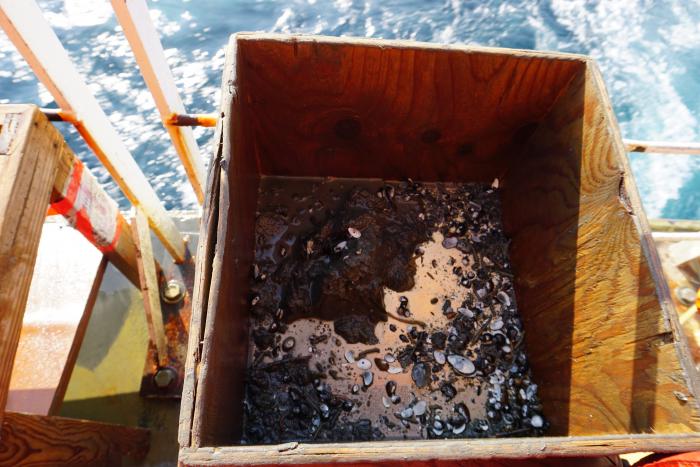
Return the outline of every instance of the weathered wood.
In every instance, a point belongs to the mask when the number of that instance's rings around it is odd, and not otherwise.
[[[116,221],[119,225],[119,234],[114,247],[105,253],[109,259],[135,286],[139,287],[139,277],[135,246],[131,231],[127,227],[127,223],[121,213],[116,211]],[[58,162],[57,171],[51,198],[51,203],[58,203],[65,199],[64,194],[76,167],[81,163],[62,137],[56,128],[52,126],[49,130],[56,133],[61,139],[62,150]],[[85,181],[82,185],[90,190],[89,196],[94,204],[109,204],[109,196],[94,178],[87,168],[83,167],[80,174]]]
[[[225,90],[221,102],[228,110],[222,118],[220,127],[223,137],[221,158],[213,175],[219,179],[215,184],[219,189],[217,200],[215,247],[211,270],[203,343],[201,350],[202,358],[198,367],[198,385],[193,418],[192,443],[199,446],[217,444],[240,434],[240,425],[231,426],[231,418],[242,419],[243,379],[240,375],[246,364],[248,349],[247,285],[251,269],[253,252],[253,229],[259,179],[255,163],[249,156],[252,150],[252,140],[246,137],[249,127],[241,112],[242,96],[226,83],[238,83],[237,69],[232,65],[224,75]],[[228,52],[229,63],[233,63],[238,55],[235,44]],[[229,397],[220,397],[219,384],[228,387]]]
[[[160,366],[166,366],[168,363],[167,342],[160,300],[160,279],[156,271],[148,220],[143,212],[137,207],[131,226],[136,245],[136,253],[140,282],[139,287],[141,291],[144,303],[150,339],[155,344]]]
[[[231,126],[233,90],[230,89],[222,93],[219,111],[220,118],[217,123],[213,140],[213,151],[209,166],[206,191],[201,220],[192,303],[192,314],[181,402],[178,436],[179,446],[189,446],[193,443],[191,439],[200,369],[210,288],[212,277],[212,267],[217,241],[216,235],[219,222],[219,198],[223,151],[224,134]],[[228,83],[235,81],[235,43],[232,37],[227,48],[222,81],[222,89],[229,88]],[[199,438],[194,442],[199,445]]]
[[[510,256],[516,273],[516,295],[525,325],[528,353],[553,434],[584,435],[651,432],[676,433],[698,430],[698,415],[689,374],[684,371],[681,339],[671,320],[668,297],[648,239],[650,235],[612,115],[601,87],[592,61],[571,85],[533,135],[526,153],[518,158],[504,182],[504,222],[512,240]],[[673,392],[689,395],[691,402],[685,405]]]
[[[149,450],[149,431],[144,429],[107,424],[91,421],[15,413],[7,412],[0,433],[0,466],[32,466],[43,465],[50,466],[77,465],[121,465],[121,456],[127,456],[136,461],[142,460]]]
[[[667,452],[673,453],[697,450],[700,445],[700,435],[626,435],[622,436],[526,438],[508,439],[448,440],[421,440],[408,442],[402,441],[312,444],[287,443],[272,449],[268,446],[206,447],[195,449],[181,449],[180,460],[181,465],[283,465],[323,464],[338,463],[363,463],[375,465],[394,465],[398,462],[404,463],[430,461],[436,465],[455,465],[450,462],[468,459],[489,459],[496,458],[507,459],[575,456],[584,453],[588,457],[644,451]]]
[[[594,62],[579,56],[383,41],[241,33],[231,40],[222,91],[222,121],[223,151],[210,177],[218,179],[207,214],[218,228],[207,227],[206,249],[200,254],[197,281],[203,281],[193,307],[193,320],[201,330],[190,340],[190,378],[186,381],[187,405],[182,414],[180,431],[181,461],[208,464],[355,462],[496,457],[599,455],[636,450],[682,451],[700,447],[698,436],[683,435],[699,430],[696,385],[677,318],[670,314],[670,303],[609,101]],[[417,441],[339,444],[297,444],[261,447],[221,447],[238,441],[246,344],[246,304],[257,181],[263,175],[358,177],[475,182],[501,180],[504,224],[512,239],[511,258],[515,273],[518,307],[525,323],[527,349],[552,435],[575,436],[494,440]],[[635,433],[670,434],[640,436]]]
[[[51,124],[36,106],[3,106],[0,112],[0,136],[4,147],[0,159],[0,421],[5,407],[13,363],[17,347],[27,298],[44,218],[56,172],[56,164],[62,150],[61,139],[56,133],[48,131]]]

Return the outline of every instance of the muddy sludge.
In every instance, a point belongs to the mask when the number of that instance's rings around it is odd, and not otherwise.
[[[261,180],[255,234],[256,250],[250,290],[251,340],[244,406],[244,444],[265,444],[292,441],[366,441],[370,440],[541,435],[547,427],[531,376],[523,343],[524,333],[516,305],[508,253],[508,240],[503,233],[497,187],[480,184],[393,182],[370,180],[266,177]]]

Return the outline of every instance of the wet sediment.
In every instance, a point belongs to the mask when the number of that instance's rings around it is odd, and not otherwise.
[[[256,246],[250,293],[251,329],[250,363],[247,375],[243,443],[260,444],[293,441],[335,441],[539,435],[546,429],[536,385],[532,382],[524,349],[522,325],[517,312],[508,255],[508,241],[502,229],[497,188],[481,184],[386,182],[378,180],[268,178],[262,180],[256,222]]]

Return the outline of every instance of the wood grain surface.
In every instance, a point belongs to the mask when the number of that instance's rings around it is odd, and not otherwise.
[[[128,456],[137,461],[144,458],[149,448],[149,431],[144,429],[107,424],[91,421],[7,412],[3,421],[0,436],[0,466],[92,466],[121,465],[121,456]]]
[[[254,142],[249,138],[251,122],[242,115],[242,95],[236,92],[236,86],[240,81],[237,67],[232,66],[225,72],[222,102],[230,113],[221,118],[223,145],[217,175],[219,188],[217,211],[216,244],[211,262],[211,278],[207,304],[201,362],[199,368],[197,393],[192,424],[192,444],[197,445],[220,445],[240,437],[241,425],[231,420],[242,420],[242,402],[244,391],[244,376],[248,354],[248,287],[252,264],[254,244],[254,227],[259,177],[253,156]],[[229,51],[229,57],[238,58],[237,43]]]
[[[634,187],[626,175],[625,154],[620,148],[619,134],[613,129],[614,118],[601,91],[592,62],[571,84],[533,136],[524,157],[513,163],[504,183],[504,223],[512,239],[511,256],[516,276],[516,295],[525,324],[527,349],[553,435],[597,435],[617,433],[678,433],[698,430],[697,402],[690,386],[691,375],[682,369],[677,337],[669,324],[669,310],[663,307],[664,291],[656,287],[664,282],[652,261],[655,253],[644,245],[649,229],[640,223],[641,205],[632,203]],[[689,402],[679,401],[678,393],[689,398]]]
[[[8,154],[0,155],[0,422],[6,403],[12,368],[19,339],[23,316],[34,267],[43,222],[49,202],[50,195],[56,173],[56,164],[62,150],[60,134],[47,130],[52,125],[36,106],[2,106],[0,113],[0,125],[6,124],[1,130],[5,139],[11,137],[14,141]],[[15,114],[18,122],[16,128],[6,125],[8,114]]]
[[[466,47],[435,47],[390,41],[327,39],[239,34],[236,91],[242,104],[241,115],[251,126],[245,138],[252,139],[259,172],[267,175],[323,176],[460,181],[467,175],[473,181],[490,181],[504,171],[508,154],[520,146],[531,130],[531,125],[544,116],[563,87],[581,66],[581,57],[562,55],[555,60],[549,55],[499,49],[474,49]]]
[[[428,440],[317,444],[305,443],[287,443],[273,447],[264,446],[208,447],[196,449],[190,448],[180,449],[180,465],[194,466],[215,465],[297,465],[343,463],[371,465],[423,464],[442,466],[455,466],[470,460],[501,459],[506,466],[511,459],[525,459],[560,458],[573,456],[594,457],[644,451],[667,452],[671,453],[697,450],[700,443],[700,435],[627,435],[592,437],[561,437],[454,440]],[[569,465],[564,461],[554,459],[553,465]]]

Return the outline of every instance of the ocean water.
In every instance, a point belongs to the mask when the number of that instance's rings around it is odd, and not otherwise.
[[[238,31],[264,31],[410,39],[443,43],[460,43],[581,53],[593,56],[599,63],[625,138],[700,142],[700,0],[486,0],[480,1],[434,0],[254,0],[150,0],[149,7],[186,106],[189,112],[210,112],[216,109],[224,57],[223,49],[230,34]],[[45,15],[167,208],[189,208],[196,205],[194,196],[141,77],[107,0],[38,0]],[[632,165],[647,213],[652,217],[700,218],[700,156],[632,155]],[[4,34],[0,31],[0,102],[26,102],[55,107],[50,95],[37,80]],[[68,124],[64,126],[70,144],[123,207],[129,206],[112,180]],[[198,128],[194,130],[203,154],[208,161],[211,129]]]

